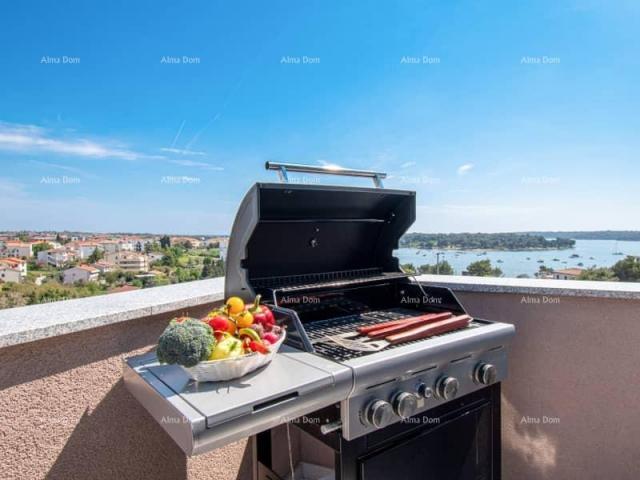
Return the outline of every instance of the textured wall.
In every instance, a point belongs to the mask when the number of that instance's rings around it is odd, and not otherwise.
[[[542,297],[507,294],[458,293],[462,302],[474,315],[516,324],[517,333],[511,352],[511,371],[503,387],[503,430],[504,478],[509,480],[596,479],[636,480],[640,471],[640,419],[637,406],[640,395],[639,347],[640,343],[640,301],[562,297]],[[217,451],[188,459],[128,392],[121,381],[121,357],[149,350],[166,324],[168,316],[136,320],[7,348],[0,349],[0,479],[145,479],[250,480],[251,452],[243,441]],[[544,417],[555,420],[544,424]]]
[[[461,302],[476,316],[515,324],[517,331],[511,351],[509,379],[503,384],[503,458],[504,478],[522,480],[595,479],[638,480],[640,473],[640,416],[638,406],[640,395],[640,301],[627,300],[500,294],[458,293]]]
[[[7,348],[0,350],[0,478],[25,480],[36,479],[153,479],[250,480],[251,452],[244,441],[205,455],[188,459],[166,434],[127,391],[121,379],[123,357],[150,350],[172,314],[131,321]],[[199,311],[190,310],[191,315],[203,314],[209,307],[204,307]]]

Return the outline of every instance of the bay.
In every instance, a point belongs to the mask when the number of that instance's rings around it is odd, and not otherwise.
[[[441,252],[440,261],[445,260],[452,266],[456,275],[460,275],[470,263],[480,260],[489,259],[494,267],[499,267],[505,277],[516,277],[520,275],[526,275],[533,278],[541,265],[554,269],[601,267],[610,267],[626,255],[640,256],[640,241],[588,240],[576,240],[575,247],[571,249],[551,250],[502,251],[454,250],[420,250],[413,248],[401,248],[395,251],[395,256],[399,259],[401,264],[411,263],[417,267],[426,264],[436,265],[436,253]],[[615,252],[621,252],[625,255],[615,255]],[[577,258],[571,257],[578,254]]]

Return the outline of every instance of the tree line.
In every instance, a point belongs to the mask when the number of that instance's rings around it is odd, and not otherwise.
[[[575,240],[568,238],[546,238],[541,235],[531,235],[522,233],[452,233],[442,234],[408,233],[401,238],[399,247],[423,249],[469,249],[492,250],[528,250],[551,249],[565,249],[574,247]]]

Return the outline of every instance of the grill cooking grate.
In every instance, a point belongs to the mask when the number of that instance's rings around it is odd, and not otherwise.
[[[291,292],[322,288],[337,287],[348,285],[366,283],[383,280],[406,277],[409,275],[402,272],[384,272],[380,269],[376,268],[306,274],[281,277],[273,277],[253,278],[251,281],[255,288],[266,288],[283,292]]]
[[[354,332],[358,327],[411,317],[421,313],[414,310],[399,308],[373,311],[360,314],[355,314],[324,320],[305,323],[305,330],[315,349],[316,353],[333,360],[344,361],[371,354],[376,352],[352,351],[326,340],[327,336]],[[419,342],[429,341],[429,339],[444,336],[451,332],[440,335],[436,335],[427,339],[420,339],[389,346],[384,349],[386,350]],[[466,328],[474,328],[480,326],[480,322],[473,320]]]

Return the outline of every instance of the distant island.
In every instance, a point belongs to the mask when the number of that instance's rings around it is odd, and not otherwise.
[[[406,248],[430,249],[487,250],[497,250],[512,251],[529,250],[568,249],[574,247],[575,241],[571,238],[550,238],[545,236],[525,233],[454,233],[442,234],[408,233],[401,238],[399,247]]]
[[[640,231],[627,231],[606,230],[602,231],[552,231],[530,232],[522,232],[531,235],[542,236],[546,238],[566,238],[580,240],[604,240],[627,241],[640,241]]]

